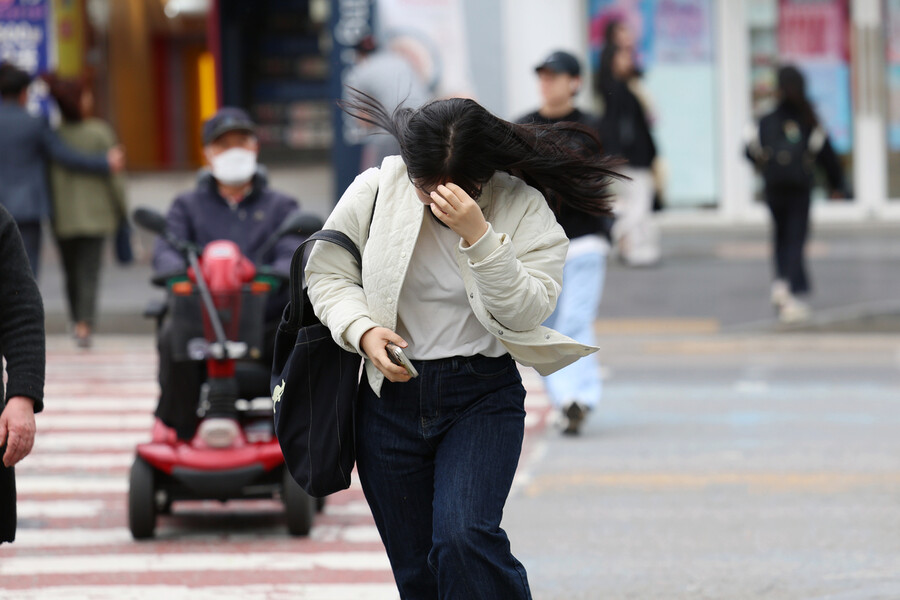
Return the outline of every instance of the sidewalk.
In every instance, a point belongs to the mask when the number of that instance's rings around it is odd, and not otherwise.
[[[770,276],[768,234],[764,227],[706,226],[694,229],[679,227],[663,231],[664,263],[651,269],[629,269],[610,261],[598,328],[608,334],[713,333],[720,331],[762,332],[788,329],[779,326],[768,300]],[[811,324],[789,329],[832,331],[900,332],[900,227],[827,226],[814,234],[810,250],[810,269],[815,294],[809,299],[815,315]],[[152,237],[140,232],[136,238],[137,264],[122,269],[109,258],[103,274],[98,331],[108,333],[150,333],[153,327],[139,316],[148,300],[163,294],[149,285]],[[297,196],[304,208],[325,216],[332,209],[330,170],[314,166],[272,170],[270,178],[274,187]],[[151,206],[164,211],[178,192],[191,187],[194,175],[190,173],[131,175],[128,190],[131,206]],[[43,292],[49,333],[65,332],[67,320],[58,252],[49,239],[44,252],[40,285]]]

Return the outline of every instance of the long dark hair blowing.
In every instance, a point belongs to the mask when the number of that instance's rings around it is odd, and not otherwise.
[[[786,105],[800,113],[802,124],[811,128],[816,126],[819,120],[813,107],[807,96],[805,79],[799,69],[792,65],[784,65],[778,71],[777,76],[778,88],[781,103]]]
[[[453,98],[433,101],[417,109],[399,107],[390,114],[374,97],[351,88],[350,100],[339,104],[351,116],[387,131],[398,141],[410,180],[419,188],[428,188],[448,182],[456,183],[474,198],[498,170],[521,178],[540,191],[557,215],[564,206],[592,214],[610,214],[611,207],[608,189],[609,180],[622,177],[611,169],[618,164],[595,150],[600,147],[600,141],[592,130],[577,123],[565,122],[548,125],[520,125],[501,120],[472,99]],[[589,140],[596,144],[592,150],[582,140]]]

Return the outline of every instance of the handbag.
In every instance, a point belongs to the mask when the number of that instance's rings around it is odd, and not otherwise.
[[[349,252],[361,267],[362,261],[358,248],[344,233],[333,230],[322,230],[311,235],[293,253],[290,272],[290,299],[276,333],[271,380],[275,430],[284,458],[286,467],[296,482],[311,496],[320,498],[349,487],[356,457],[355,436],[355,412],[362,358],[359,354],[345,350],[335,342],[330,331],[315,315],[303,279],[303,259],[305,247],[316,241],[334,243]]]
[[[130,265],[134,260],[134,256],[132,246],[132,229],[127,219],[123,219],[119,224],[115,233],[114,240],[115,255],[118,263],[122,265]]]

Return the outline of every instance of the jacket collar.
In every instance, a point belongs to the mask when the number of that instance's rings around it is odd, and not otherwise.
[[[227,204],[227,201],[223,198],[219,192],[217,182],[208,168],[203,168],[198,171],[197,178],[197,189],[209,194],[213,197]],[[242,201],[242,203],[252,201],[259,197],[268,186],[268,176],[266,168],[262,165],[258,165],[257,170],[252,179],[252,185],[250,193]]]

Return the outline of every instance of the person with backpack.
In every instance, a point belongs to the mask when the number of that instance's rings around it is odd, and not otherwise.
[[[765,199],[772,217],[774,280],[771,291],[771,300],[782,322],[798,322],[809,318],[809,307],[799,298],[810,293],[811,287],[804,256],[808,236],[812,189],[814,185],[816,166],[822,167],[834,197],[846,197],[843,170],[826,132],[806,94],[805,79],[797,67],[789,65],[780,68],[777,75],[778,103],[775,109],[760,120],[758,127],[752,129],[746,152],[763,177]]]

